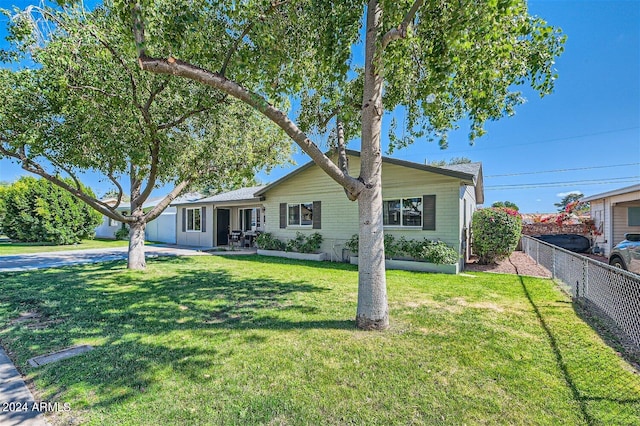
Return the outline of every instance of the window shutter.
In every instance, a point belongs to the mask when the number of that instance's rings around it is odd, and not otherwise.
[[[312,224],[312,229],[321,229],[321,202],[319,201],[314,201],[313,203]]]
[[[423,195],[423,230],[436,230],[436,195]]]
[[[182,232],[186,232],[186,208],[182,208]]]
[[[203,206],[201,209],[201,232],[206,232],[206,206]]]
[[[282,229],[286,228],[287,224],[287,204],[285,203],[280,203],[280,228]]]

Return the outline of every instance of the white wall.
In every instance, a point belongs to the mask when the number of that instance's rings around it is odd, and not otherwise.
[[[117,224],[114,226],[109,226],[110,219],[104,215],[102,218],[102,222],[96,229],[96,237],[99,238],[115,239],[115,232],[121,228],[122,226],[121,222],[114,222]]]
[[[145,232],[145,239],[148,241],[172,244],[176,244],[176,215],[177,213],[175,208],[170,211],[164,211],[159,217],[147,224]]]

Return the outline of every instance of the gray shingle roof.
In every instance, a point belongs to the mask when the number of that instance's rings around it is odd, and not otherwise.
[[[441,168],[456,171],[473,175],[477,177],[480,172],[481,168],[481,163],[477,162],[476,163],[472,163],[458,164],[441,166]]]
[[[225,192],[208,197],[195,200],[191,200],[180,202],[175,202],[171,205],[197,203],[215,203],[239,201],[244,201],[259,200],[254,194],[265,186],[255,186],[253,187],[241,188],[236,190]]]

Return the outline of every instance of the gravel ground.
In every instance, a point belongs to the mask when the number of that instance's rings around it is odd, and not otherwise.
[[[538,264],[530,257],[523,252],[515,250],[509,258],[492,265],[480,265],[474,260],[466,264],[465,272],[471,272],[475,271],[522,275],[551,278],[551,273],[545,268]]]

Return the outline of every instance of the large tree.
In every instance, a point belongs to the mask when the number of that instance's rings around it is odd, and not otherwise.
[[[281,162],[287,157],[289,144],[283,133],[247,105],[214,88],[144,72],[137,65],[135,46],[123,36],[131,34],[120,27],[121,22],[108,8],[100,7],[90,12],[78,7],[51,9],[33,7],[11,15],[10,36],[14,48],[1,56],[30,67],[16,71],[8,69],[0,69],[0,89],[4,106],[0,111],[0,155],[19,161],[25,170],[39,175],[70,192],[104,215],[128,225],[130,230],[128,268],[139,269],[145,268],[144,233],[146,224],[157,217],[177,196],[194,186],[228,187],[252,178],[255,170]],[[116,189],[116,203],[105,203],[82,188],[79,173],[84,171],[100,172]],[[154,207],[144,212],[143,205],[154,189],[169,184],[174,188]],[[125,194],[124,179],[128,179],[128,191],[131,207],[126,214],[117,209]],[[61,174],[67,174],[72,180],[61,179]]]
[[[159,74],[180,76],[220,90],[252,106],[279,126],[330,176],[346,190],[348,198],[358,200],[360,255],[357,326],[366,329],[386,328],[388,324],[384,255],[381,186],[381,142],[382,120],[385,112],[404,113],[404,128],[391,135],[391,147],[402,147],[417,138],[437,139],[446,147],[446,131],[455,127],[461,118],[469,118],[471,139],[484,134],[483,123],[514,113],[514,107],[524,101],[515,86],[527,83],[542,95],[552,92],[554,77],[552,68],[555,57],[562,51],[563,37],[541,19],[528,15],[526,2],[521,0],[460,1],[456,0],[335,1],[329,0],[248,0],[244,1],[172,0],[113,0],[123,19],[131,19],[141,68]],[[343,150],[336,164],[306,136],[311,130],[324,128],[333,116],[336,120],[339,149],[344,141],[359,134],[361,141],[361,168],[358,176],[350,176]],[[297,96],[300,101],[298,124],[277,106],[283,97]]]
[[[384,258],[381,186],[381,141],[382,121],[385,111],[404,113],[404,128],[395,133],[396,123],[392,123],[391,148],[406,146],[417,138],[437,139],[446,147],[446,132],[464,117],[471,123],[470,139],[484,134],[483,123],[514,113],[514,107],[524,101],[516,86],[527,83],[542,95],[552,92],[554,76],[552,68],[556,56],[561,52],[564,37],[541,19],[528,14],[525,0],[460,1],[456,0],[346,1],[319,0],[245,1],[171,0],[113,0],[123,19],[130,19],[141,68],[159,74],[179,76],[220,90],[250,105],[280,127],[332,178],[344,188],[349,198],[358,201],[360,255],[357,326],[366,329],[387,328],[388,320]],[[340,161],[335,163],[306,135],[313,130],[322,130],[335,116]],[[344,141],[359,134],[361,141],[361,168],[357,177],[351,176],[344,160]],[[300,99],[298,126],[278,105],[285,96]]]

